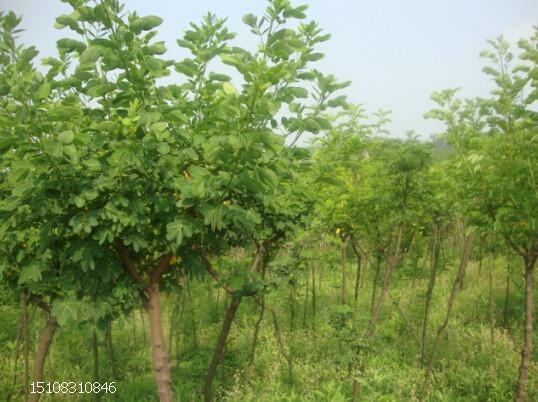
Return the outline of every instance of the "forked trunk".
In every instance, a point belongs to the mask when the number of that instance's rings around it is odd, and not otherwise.
[[[212,402],[212,384],[215,377],[218,365],[222,359],[227,339],[235,316],[238,308],[242,301],[242,297],[233,295],[230,303],[227,308],[225,317],[223,324],[207,373],[206,380],[204,386],[204,398],[205,402]]]
[[[366,332],[366,337],[372,336],[375,330],[376,325],[379,318],[380,311],[383,306],[385,298],[388,292],[394,270],[398,264],[400,260],[401,256],[401,244],[403,236],[403,228],[404,226],[402,222],[399,227],[398,236],[396,244],[396,249],[394,254],[388,261],[385,273],[384,281],[382,290],[377,303],[374,308],[370,322],[369,327]]]
[[[447,309],[444,321],[437,330],[437,332],[423,383],[421,393],[421,401],[424,401],[427,395],[430,377],[435,363],[442,335],[448,324],[450,319],[457,294],[460,289],[466,267],[467,266],[475,236],[472,233],[466,237],[464,244],[464,249],[460,265],[453,284],[447,305]]]
[[[151,339],[153,363],[154,374],[156,382],[160,402],[170,402],[174,401],[171,384],[170,363],[168,354],[166,350],[160,303],[160,295],[159,284],[154,282],[149,285],[147,289],[148,298],[145,307],[149,320]]]
[[[431,269],[425,303],[423,322],[421,334],[420,344],[419,361],[419,366],[422,367],[424,360],[424,353],[425,343],[427,332],[427,327],[429,316],[429,312],[433,291],[435,285],[438,261],[439,252],[440,230],[440,225],[437,223],[435,226],[435,232],[433,242],[432,250]]]
[[[260,302],[260,310],[258,320],[257,320],[253,337],[250,356],[248,365],[251,369],[254,364],[255,356],[257,345],[261,324],[264,318],[265,308],[265,296],[262,294]]]
[[[50,313],[40,336],[34,362],[33,379],[34,384],[43,380],[44,367],[46,358],[49,352],[52,341],[57,328],[57,323],[55,318]],[[28,399],[29,402],[35,402],[39,401],[41,394],[39,393],[30,393]]]
[[[517,384],[515,400],[517,402],[522,402],[526,400],[526,386],[528,375],[528,371],[531,357],[532,347],[533,323],[533,297],[534,271],[537,255],[536,253],[532,254],[529,253],[525,259],[525,317],[524,340],[523,347],[521,353],[521,359]]]

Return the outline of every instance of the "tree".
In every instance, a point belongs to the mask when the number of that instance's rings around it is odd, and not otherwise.
[[[505,241],[524,261],[525,293],[525,314],[524,337],[515,401],[525,400],[528,371],[532,347],[533,319],[533,289],[535,265],[538,254],[538,231],[536,223],[538,212],[536,172],[538,163],[535,157],[538,150],[536,138],[537,114],[530,105],[537,100],[536,62],[538,51],[538,33],[536,29],[531,39],[519,41],[522,64],[512,67],[513,55],[508,44],[502,37],[489,41],[493,51],[483,51],[482,56],[487,58],[495,65],[485,67],[483,71],[491,77],[496,86],[491,98],[462,101],[454,98],[455,89],[434,94],[433,98],[441,106],[427,115],[445,121],[447,126],[446,137],[457,148],[457,173],[472,225],[490,228],[500,235]]]

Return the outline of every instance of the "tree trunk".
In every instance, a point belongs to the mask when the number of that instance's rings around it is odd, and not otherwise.
[[[24,365],[24,389],[25,401],[29,400],[28,399],[29,391],[29,342],[28,319],[28,296],[24,290],[21,295],[22,311],[22,327],[23,343]]]
[[[401,243],[403,236],[403,223],[399,224],[398,238],[397,236],[396,248],[393,256],[389,258],[387,263],[383,286],[379,299],[374,309],[370,322],[369,327],[366,332],[366,337],[370,337],[374,333],[375,327],[379,318],[380,311],[384,303],[385,298],[390,286],[392,275],[401,258]]]
[[[223,356],[226,343],[231,327],[238,308],[242,301],[242,297],[233,295],[231,302],[227,308],[226,313],[216,346],[214,350],[210,364],[208,369],[203,391],[205,402],[212,402],[212,384],[219,364]]]
[[[315,264],[312,264],[312,312],[313,321],[315,321],[316,315],[316,285],[315,278],[316,274],[315,269]]]
[[[434,287],[436,279],[437,268],[439,252],[439,245],[441,228],[439,223],[436,223],[432,249],[431,268],[430,276],[427,290],[424,310],[423,323],[422,327],[420,343],[419,362],[419,366],[422,367],[424,360],[424,353],[425,343],[427,332],[427,326],[428,322],[430,305]]]
[[[510,282],[510,256],[508,253],[507,258],[507,267],[506,282],[505,293],[503,309],[503,326],[508,329],[508,310],[509,304]]]
[[[361,254],[353,240],[351,240],[351,242],[352,248],[356,258],[356,274],[355,283],[354,296],[355,308],[357,308],[358,304],[359,290],[361,278]]]
[[[94,328],[92,332],[92,348],[94,364],[93,370],[93,374],[94,380],[92,381],[99,383],[100,379],[99,372],[99,352],[97,332],[95,328]],[[98,392],[95,396],[95,400],[98,401],[100,400],[100,395]]]
[[[358,402],[360,399],[361,383],[360,385],[359,378],[361,374],[362,364],[361,367],[355,370],[355,374],[353,382],[352,395],[352,402]]]
[[[44,367],[46,358],[49,352],[52,341],[57,328],[57,323],[55,318],[49,314],[45,325],[41,333],[35,357],[33,375],[33,383],[41,382],[43,379]],[[35,402],[39,401],[41,394],[37,393],[30,393],[28,399],[29,402]]]
[[[171,359],[172,357],[172,347],[173,339],[175,331],[176,323],[176,318],[178,317],[178,313],[179,307],[181,302],[179,294],[177,294],[171,312],[169,322],[168,346],[168,353]]]
[[[424,401],[427,395],[427,391],[432,370],[435,363],[437,352],[440,344],[441,336],[449,322],[456,297],[458,291],[461,287],[461,281],[470,256],[471,251],[474,239],[474,233],[470,233],[465,240],[463,253],[459,268],[454,281],[447,305],[447,310],[444,321],[438,329],[437,332],[429,362],[422,387],[421,394],[421,401]]]
[[[347,298],[347,269],[346,267],[348,239],[346,238],[342,246],[341,256],[342,272],[341,298],[341,303],[345,305]]]
[[[290,384],[292,384],[294,376],[293,375],[293,363],[291,354],[287,354],[285,350],[281,332],[276,313],[273,309],[269,309],[273,319],[274,328],[277,339],[279,346],[280,351],[287,363],[288,367],[288,379]]]
[[[521,359],[517,384],[515,399],[516,402],[522,402],[526,400],[526,384],[528,376],[528,370],[530,362],[532,349],[533,321],[533,296],[534,272],[537,255],[538,254],[529,252],[525,257],[525,317],[524,338],[523,347],[521,353]]]
[[[493,269],[495,254],[491,252],[489,260],[488,278],[489,296],[490,318],[490,340],[493,346],[494,342],[494,338],[495,318],[495,308],[493,294]]]
[[[133,310],[132,315],[132,333],[134,349],[138,349],[137,335],[136,330],[136,312],[137,311]]]
[[[118,376],[117,375],[116,361],[114,352],[112,334],[112,321],[109,321],[107,326],[106,335],[106,347],[110,365],[112,378],[113,380],[117,380]]]
[[[145,307],[149,320],[151,339],[154,374],[160,402],[174,402],[171,384],[170,363],[165,344],[165,340],[163,328],[160,301],[160,291],[158,282],[151,282],[147,289],[148,298]]]
[[[263,321],[265,310],[265,295],[261,296],[260,306],[260,310],[258,320],[257,320],[253,337],[250,356],[248,364],[249,368],[253,367],[255,358],[255,355],[259,333],[262,321]]]
[[[374,277],[373,282],[371,300],[371,315],[373,316],[375,305],[377,289],[377,284],[379,279],[381,260],[381,255],[377,254],[376,257],[376,264]]]
[[[198,350],[197,326],[196,321],[194,314],[194,308],[192,295],[190,281],[186,276],[185,281],[188,299],[189,299],[190,306],[189,304],[189,310],[191,321],[191,329],[192,333],[193,347],[195,351]]]
[[[309,294],[310,272],[311,271],[307,270],[308,275],[306,284],[305,289],[305,294],[303,312],[302,329],[306,328],[307,324],[308,309],[309,299]]]

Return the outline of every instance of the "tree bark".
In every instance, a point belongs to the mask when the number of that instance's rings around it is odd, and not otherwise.
[[[507,259],[507,270],[506,279],[505,294],[503,308],[503,326],[508,329],[508,311],[509,305],[510,283],[510,257],[508,254]]]
[[[100,380],[99,369],[99,352],[98,341],[97,332],[95,328],[94,328],[92,332],[92,348],[94,361],[93,374],[94,378],[94,382],[99,382]],[[95,400],[98,401],[100,400],[100,395],[98,392],[95,396]]]
[[[212,384],[219,364],[223,356],[227,338],[230,332],[231,326],[238,308],[242,300],[242,296],[232,296],[232,300],[227,309],[222,328],[220,332],[216,346],[208,369],[203,391],[204,395],[204,402],[212,402]]]
[[[25,401],[29,400],[28,399],[29,391],[29,342],[28,319],[28,296],[24,290],[21,295],[22,311],[22,326],[23,344],[24,366],[24,387]]]
[[[381,255],[377,252],[376,259],[376,264],[374,277],[373,282],[371,300],[371,307],[370,305],[371,314],[373,317],[375,306],[376,297],[377,289],[377,284],[379,280],[380,269],[381,261]]]
[[[255,358],[255,355],[259,333],[262,321],[263,321],[265,310],[265,297],[266,296],[262,295],[260,303],[260,310],[258,320],[257,320],[253,337],[250,356],[248,364],[249,368],[253,367]]]
[[[425,303],[424,312],[423,322],[421,334],[420,344],[419,361],[419,366],[422,367],[424,360],[424,353],[425,343],[427,332],[427,327],[429,315],[429,311],[434,288],[436,279],[438,261],[439,251],[439,245],[441,228],[439,223],[436,223],[434,236],[432,248],[431,269]]]
[[[309,298],[309,294],[310,272],[311,271],[307,270],[308,275],[305,288],[305,294],[304,301],[303,312],[302,329],[306,328],[307,324],[308,310]]]
[[[517,383],[515,399],[516,402],[522,402],[526,400],[526,386],[528,375],[528,370],[530,362],[532,349],[533,321],[533,298],[534,272],[537,256],[536,252],[529,251],[525,257],[525,317],[524,338],[523,347],[521,353],[521,359]]]
[[[111,371],[112,379],[116,380],[118,378],[117,373],[116,362],[113,345],[112,328],[112,321],[109,321],[107,326],[106,337],[106,347],[110,365],[111,367]]]
[[[357,247],[355,243],[352,238],[351,242],[352,248],[356,258],[356,274],[355,283],[354,296],[355,308],[357,308],[358,304],[359,290],[361,278],[361,264],[362,260],[360,252]]]
[[[348,238],[346,237],[343,242],[341,253],[342,274],[341,297],[341,302],[342,304],[346,304],[347,298],[347,266],[346,268],[347,262],[347,256]]]
[[[492,251],[489,258],[488,277],[489,296],[490,318],[490,340],[493,346],[494,342],[494,338],[495,318],[495,307],[493,295],[493,270],[495,255]]]
[[[392,258],[389,258],[386,269],[383,286],[379,299],[373,311],[369,326],[366,332],[366,337],[372,336],[375,330],[375,327],[379,318],[380,311],[384,303],[385,298],[390,286],[392,275],[401,258],[401,243],[403,236],[403,229],[404,225],[402,222],[399,226],[398,235],[396,245],[396,249]]]
[[[156,382],[160,402],[174,402],[171,384],[170,363],[168,354],[165,345],[165,340],[163,328],[160,301],[160,291],[158,282],[151,282],[147,289],[148,298],[145,307],[149,320],[151,339],[153,363],[154,374]]]
[[[315,322],[316,314],[316,284],[315,279],[316,274],[315,269],[315,265],[313,262],[312,267],[312,316]]]
[[[461,288],[461,283],[470,255],[475,235],[472,233],[465,237],[463,253],[459,268],[454,281],[447,305],[447,310],[444,321],[438,329],[432,350],[421,391],[421,401],[426,399],[430,376],[434,366],[442,334],[448,325],[452,312],[457,293]]]
[[[46,358],[49,352],[52,341],[58,325],[55,318],[49,314],[45,325],[41,333],[35,357],[33,373],[33,382],[35,383],[43,380],[44,367]],[[30,393],[28,399],[29,402],[35,402],[39,401],[41,394],[37,393]]]

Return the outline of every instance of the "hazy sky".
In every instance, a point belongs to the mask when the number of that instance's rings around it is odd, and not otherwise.
[[[464,96],[486,95],[492,85],[481,71],[484,61],[479,58],[479,51],[487,47],[486,40],[502,33],[512,41],[522,36],[528,37],[534,24],[538,24],[538,0],[458,0],[446,1],[390,0],[362,1],[340,0],[292,1],[295,5],[309,3],[308,18],[316,20],[325,31],[332,34],[332,39],[319,48],[327,56],[315,66],[322,71],[335,74],[340,80],[350,80],[354,83],[346,92],[352,102],[363,104],[368,111],[384,108],[393,110],[391,130],[394,135],[401,135],[407,130],[413,129],[426,138],[440,127],[437,123],[423,119],[422,115],[434,105],[429,99],[431,91],[458,86],[462,87]],[[249,30],[241,21],[242,15],[251,12],[260,16],[266,4],[263,0],[235,1],[199,0],[195,1],[147,0],[125,0],[126,7],[143,15],[154,14],[164,18],[164,23],[159,29],[159,38],[167,43],[171,56],[180,57],[185,55],[174,43],[191,21],[197,22],[208,10],[227,18],[230,30],[238,33],[236,44],[253,47],[256,43]],[[69,12],[71,7],[57,0],[0,0],[0,11],[12,10],[23,17],[24,33],[21,38],[26,44],[34,44],[41,51],[41,57],[55,55],[55,41],[66,35],[66,30],[60,31],[53,28],[55,16]]]

